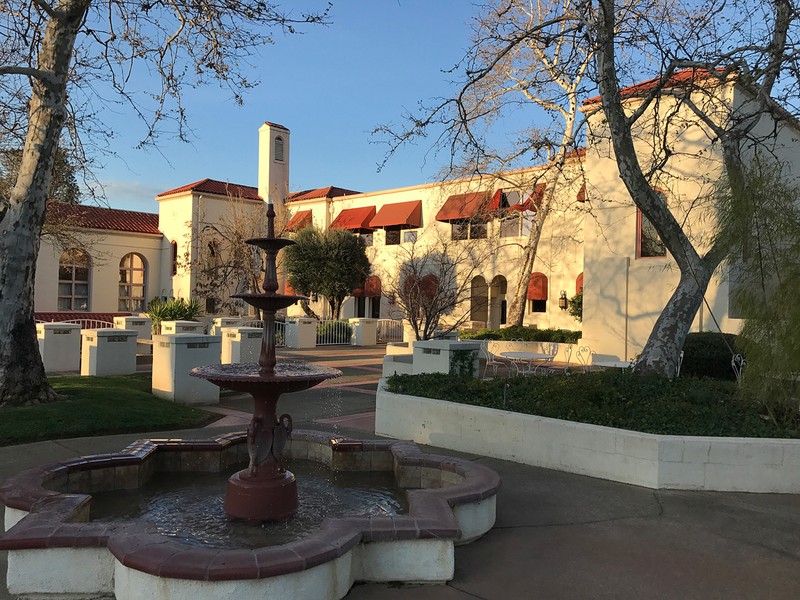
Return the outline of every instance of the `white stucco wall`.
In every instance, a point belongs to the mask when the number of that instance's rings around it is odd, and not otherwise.
[[[161,289],[162,251],[162,239],[160,235],[132,233],[107,230],[84,230],[83,235],[88,246],[87,251],[91,258],[91,270],[89,288],[89,312],[118,312],[119,276],[119,267],[121,259],[128,253],[135,252],[143,258],[146,266],[146,277],[145,296],[147,300],[160,293]],[[61,250],[56,248],[48,237],[43,237],[37,261],[34,302],[35,310],[39,312],[58,311],[58,268]]]

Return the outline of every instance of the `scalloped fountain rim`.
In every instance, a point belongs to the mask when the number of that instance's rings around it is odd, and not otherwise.
[[[5,481],[0,488],[0,499],[6,506],[6,532],[0,539],[0,549],[9,551],[9,590],[13,593],[53,593],[53,581],[69,580],[66,574],[42,574],[45,582],[24,584],[34,576],[28,551],[62,549],[107,549],[116,561],[109,568],[112,581],[97,582],[98,589],[58,590],[63,593],[114,593],[115,578],[122,578],[119,565],[159,578],[215,582],[268,579],[302,572],[349,555],[358,547],[377,555],[352,561],[358,568],[349,567],[349,583],[340,589],[336,598],[345,595],[354,581],[445,581],[453,576],[452,544],[469,542],[488,531],[495,522],[495,496],[501,482],[495,471],[471,461],[422,453],[412,441],[355,440],[319,432],[297,430],[287,446],[289,456],[325,463],[334,471],[394,471],[398,486],[409,488],[409,515],[329,519],[314,533],[289,544],[253,549],[217,549],[192,547],[163,536],[139,523],[88,523],[91,493],[116,489],[135,489],[145,484],[156,471],[217,472],[246,460],[246,434],[229,434],[210,440],[159,439],[139,440],[118,453],[88,456],[26,471]],[[381,542],[394,542],[400,552],[409,553],[408,541],[445,541],[446,555],[440,569],[424,567],[422,574],[408,572],[408,560],[397,558]],[[437,547],[431,556],[442,556],[442,547]],[[400,568],[384,563],[399,560]],[[417,545],[410,553],[415,554],[424,546]],[[307,583],[297,583],[299,594]]]

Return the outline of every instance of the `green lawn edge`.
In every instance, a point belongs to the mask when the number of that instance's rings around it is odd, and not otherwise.
[[[86,437],[126,433],[139,433],[199,428],[218,420],[220,415],[155,397],[151,393],[151,381],[149,373],[125,376],[93,377],[69,376],[50,377],[49,382],[63,399],[51,403],[22,407],[7,407],[0,409],[0,446],[66,438]]]

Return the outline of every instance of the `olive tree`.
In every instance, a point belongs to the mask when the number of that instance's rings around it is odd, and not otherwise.
[[[144,124],[139,146],[153,144],[163,132],[184,139],[188,137],[186,108],[181,94],[184,87],[216,82],[228,87],[239,102],[244,91],[254,84],[245,68],[257,48],[272,41],[271,32],[276,28],[292,33],[299,24],[325,22],[326,13],[294,16],[265,1],[231,0],[221,3],[210,0],[173,0],[130,2],[119,0],[6,0],[0,4],[0,144],[22,149],[18,174],[8,197],[0,198],[0,406],[54,400],[55,394],[47,382],[37,344],[34,324],[33,287],[42,226],[59,143],[66,137],[72,145],[94,144],[111,134],[102,120],[102,102],[111,101],[131,111]]]
[[[352,291],[363,285],[371,270],[364,239],[345,230],[320,230],[313,227],[306,227],[297,233],[294,245],[287,247],[283,259],[289,283],[294,291],[307,296],[315,294],[325,297],[335,319],[339,318],[342,304]]]

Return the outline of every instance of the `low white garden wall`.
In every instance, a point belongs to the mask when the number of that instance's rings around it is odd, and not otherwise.
[[[390,393],[385,390],[385,381],[380,382],[376,399],[376,434],[444,448],[658,489],[673,489],[786,493],[800,493],[800,440],[679,436],[649,434],[535,416],[444,401]]]

